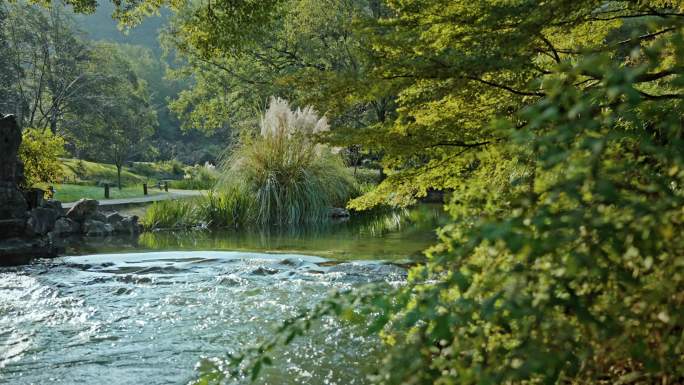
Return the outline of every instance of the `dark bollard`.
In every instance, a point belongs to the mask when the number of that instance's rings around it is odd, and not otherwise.
[[[165,192],[168,192],[168,182],[165,182],[164,184],[164,188]]]
[[[109,184],[105,183],[104,186],[104,195],[105,199],[109,199],[110,197],[110,189]]]
[[[143,185],[143,191],[144,195],[148,195],[148,190],[147,185],[145,182]]]

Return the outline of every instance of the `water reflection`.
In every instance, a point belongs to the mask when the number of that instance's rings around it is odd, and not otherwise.
[[[396,261],[416,256],[435,240],[434,228],[443,223],[444,217],[440,207],[427,205],[407,210],[374,214],[324,226],[279,230],[207,232],[203,231],[147,233],[137,237],[72,240],[67,246],[70,257],[37,261],[30,265],[0,269],[0,384],[98,384],[105,378],[110,385],[147,384],[151,385],[184,384],[197,377],[195,365],[204,358],[220,358],[266,337],[281,321],[322,300],[331,289],[342,290],[372,282],[398,285],[405,281],[406,272]],[[276,364],[265,371],[257,383],[275,385],[315,384],[362,385],[367,383],[364,373],[371,373],[378,364],[378,342],[353,325],[341,324],[332,319],[326,319],[288,349],[274,352]],[[389,263],[359,259],[394,260]]]
[[[136,237],[117,237],[100,240],[81,239],[67,245],[67,253],[73,255],[80,254],[119,251],[207,250],[258,251],[281,253],[296,253],[321,256],[334,259],[345,260],[371,259],[398,260],[420,258],[424,249],[436,241],[435,228],[445,223],[445,215],[440,205],[422,205],[409,209],[381,212],[355,216],[347,221],[335,222],[313,226],[301,226],[286,228],[277,228],[211,231],[203,230],[169,231],[149,232]]]

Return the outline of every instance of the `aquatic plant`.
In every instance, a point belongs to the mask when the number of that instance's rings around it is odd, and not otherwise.
[[[221,228],[230,227],[240,227],[249,223],[253,217],[254,213],[254,200],[249,196],[247,191],[239,184],[234,184],[219,192],[215,191],[211,191],[200,199],[196,201],[196,211],[197,217],[202,219],[209,227]]]
[[[200,218],[197,214],[197,199],[189,200],[176,200],[160,201],[152,203],[148,208],[144,216],[140,221],[143,226],[146,230],[165,228],[163,229],[186,228],[196,226],[200,223]]]
[[[153,203],[147,210],[141,222],[146,229],[162,229],[185,228],[203,226],[214,228],[239,227],[249,224],[254,216],[254,201],[243,188],[238,185],[233,185],[222,191],[211,191],[204,195],[191,199],[162,201]]]

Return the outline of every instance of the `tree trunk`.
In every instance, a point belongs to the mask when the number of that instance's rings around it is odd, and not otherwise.
[[[52,109],[50,119],[50,129],[53,135],[57,134],[57,113],[56,106],[53,106]]]
[[[121,176],[122,164],[118,163],[116,164],[117,172],[117,179],[118,189],[120,190],[122,189]]]

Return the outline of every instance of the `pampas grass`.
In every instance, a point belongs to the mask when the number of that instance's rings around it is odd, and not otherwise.
[[[268,109],[261,119],[260,135],[255,138],[246,139],[227,157],[222,166],[222,175],[215,189],[206,195],[191,201],[173,201],[156,203],[149,207],[143,222],[147,228],[163,228],[188,227],[201,225],[215,228],[274,225],[289,226],[299,224],[321,223],[330,219],[330,209],[334,207],[344,207],[349,199],[358,192],[357,183],[336,150],[315,142],[313,135],[329,130],[327,119],[319,117],[311,107],[293,110],[284,99],[272,98]]]
[[[319,118],[311,106],[303,109],[292,110],[287,101],[279,98],[272,98],[268,109],[261,120],[261,129],[258,137],[245,140],[227,159],[223,166],[224,173],[219,189],[228,189],[232,186],[239,185],[254,198],[254,221],[259,224],[293,225],[299,223],[319,222],[328,219],[330,208],[344,206],[351,195],[357,191],[354,179],[335,150],[315,142],[312,135],[330,130],[325,117]]]

